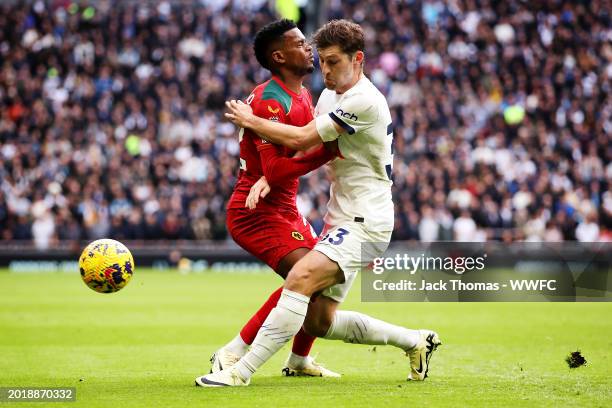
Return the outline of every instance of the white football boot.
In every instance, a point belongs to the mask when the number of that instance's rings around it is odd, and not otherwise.
[[[211,356],[210,361],[212,365],[209,373],[215,373],[231,367],[239,361],[241,357],[233,352],[229,351],[224,348],[218,350]]]
[[[337,378],[341,377],[341,375],[330,370],[315,361],[312,357],[308,356],[305,360],[305,364],[299,366],[295,366],[291,365],[289,359],[286,364],[286,365],[282,370],[282,374],[288,377],[299,376],[322,377],[326,377]]]
[[[433,353],[441,343],[437,333],[430,330],[421,329],[423,330],[419,330],[420,335],[420,339],[416,346],[412,349],[407,351],[406,354],[409,357],[411,370],[407,380],[423,381],[427,376],[431,357]]]
[[[221,371],[198,377],[195,380],[195,385],[202,387],[214,387],[237,386],[248,386],[250,382],[250,379],[244,379],[240,374],[237,369],[230,367]]]

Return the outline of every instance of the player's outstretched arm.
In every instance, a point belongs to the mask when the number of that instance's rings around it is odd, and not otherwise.
[[[322,145],[317,149],[312,152],[300,157],[285,157],[279,152],[278,148],[273,145],[268,144],[258,148],[262,164],[264,174],[269,184],[273,186],[291,179],[299,177],[306,174],[338,156],[337,141],[334,145]]]
[[[277,146],[270,144],[262,145],[258,148],[262,163],[264,174],[251,188],[248,195],[244,206],[252,210],[256,208],[260,198],[264,198],[271,190],[271,184],[276,184],[280,182],[306,174],[338,156],[341,156],[337,145],[337,141],[325,143],[310,153],[297,157],[285,157],[280,154]],[[270,180],[270,184],[268,183],[267,176]]]
[[[238,126],[251,129],[257,133],[263,138],[273,143],[283,145],[294,150],[305,150],[318,144],[322,141],[317,131],[315,120],[313,120],[303,127],[298,127],[272,121],[261,118],[254,115],[250,106],[240,101],[233,100],[226,101],[227,111],[224,116]]]

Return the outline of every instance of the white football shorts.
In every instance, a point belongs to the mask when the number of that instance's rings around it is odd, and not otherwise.
[[[322,253],[338,264],[344,274],[345,281],[325,289],[322,294],[340,303],[344,301],[359,271],[371,264],[374,259],[383,255],[390,242],[392,231],[371,231],[366,229],[362,222],[346,222],[336,226],[326,226],[321,238],[313,249]]]

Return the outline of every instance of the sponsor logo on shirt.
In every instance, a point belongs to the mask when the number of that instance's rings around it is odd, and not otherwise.
[[[304,238],[302,234],[296,231],[293,231],[291,234],[293,238],[299,241],[304,241]]]
[[[342,109],[338,108],[335,112],[338,116],[349,119],[349,120],[356,121],[358,120],[358,116],[352,113],[348,112],[344,112]]]

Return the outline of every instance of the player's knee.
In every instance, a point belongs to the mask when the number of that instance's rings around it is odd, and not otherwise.
[[[310,297],[316,292],[340,282],[341,271],[336,264],[328,259],[325,255],[312,252],[298,261],[288,274],[286,281],[285,288],[306,295]]]
[[[291,270],[287,276],[286,280],[285,287],[289,290],[304,294],[310,296],[314,293],[313,284],[313,268],[308,267],[307,265],[304,265],[300,267],[295,267]]]

